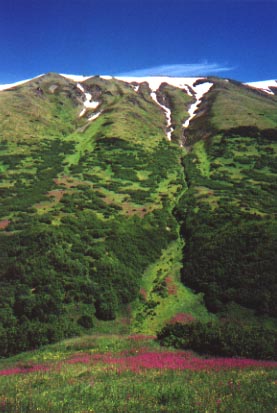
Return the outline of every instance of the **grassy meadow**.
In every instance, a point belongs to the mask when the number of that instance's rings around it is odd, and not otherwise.
[[[276,363],[245,360],[201,358],[191,352],[179,351],[161,348],[151,336],[141,335],[96,335],[67,340],[55,345],[43,348],[39,351],[22,354],[0,364],[0,412],[27,413],[41,412],[45,413],[132,412],[150,413],[154,412],[229,413],[273,413],[277,411],[277,398],[276,394],[277,376]]]

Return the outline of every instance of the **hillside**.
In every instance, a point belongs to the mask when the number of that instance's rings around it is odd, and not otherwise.
[[[77,77],[49,73],[10,88],[3,87],[0,96],[1,150],[0,154],[1,192],[0,214],[1,282],[0,325],[1,333],[0,354],[6,356],[86,332],[136,332],[154,334],[173,320],[206,322],[222,318],[276,329],[276,222],[276,164],[277,100],[274,87],[259,89],[230,80],[217,78],[144,78]]]
[[[0,362],[0,403],[2,413],[62,413],[106,412],[113,413],[157,413],[164,412],[204,413],[208,412],[237,413],[263,413],[276,412],[277,399],[276,390],[277,375],[276,362],[245,359],[200,357],[190,351],[185,351],[160,348],[151,336],[139,335],[96,334],[75,339],[68,339],[60,343],[45,347],[38,351],[26,353]]]

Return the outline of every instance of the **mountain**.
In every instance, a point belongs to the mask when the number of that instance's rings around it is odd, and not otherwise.
[[[114,78],[107,76],[84,77],[49,73],[19,84],[0,86],[0,150],[1,198],[0,207],[1,291],[0,306],[1,356],[7,356],[73,335],[96,331],[156,333],[174,320],[209,322],[223,319],[246,326],[276,329],[277,306],[276,252],[276,160],[277,112],[276,81],[248,85],[229,79],[214,78]]]

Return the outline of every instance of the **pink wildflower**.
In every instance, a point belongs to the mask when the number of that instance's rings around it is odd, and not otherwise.
[[[177,313],[174,317],[173,316],[169,322],[171,324],[180,323],[185,324],[190,323],[194,321],[195,321],[195,319],[191,314],[183,313]]]

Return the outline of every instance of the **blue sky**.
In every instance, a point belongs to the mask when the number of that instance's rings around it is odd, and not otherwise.
[[[251,81],[277,78],[277,1],[229,0],[214,1],[208,0],[195,1],[179,0],[6,0],[1,3],[0,18],[0,84],[7,83],[33,77],[41,73],[52,72],[89,75],[98,74],[163,75],[193,76],[213,74],[243,81]]]

